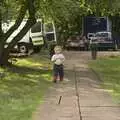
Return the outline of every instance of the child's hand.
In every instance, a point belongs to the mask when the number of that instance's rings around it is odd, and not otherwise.
[[[61,58],[58,57],[54,60],[57,60]]]

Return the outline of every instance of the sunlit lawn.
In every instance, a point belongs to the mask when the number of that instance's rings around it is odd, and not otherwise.
[[[0,68],[0,71],[4,73],[3,78],[1,78],[0,83],[0,120],[31,120],[32,114],[36,109],[37,106],[42,102],[43,102],[42,98],[45,93],[50,86],[52,85],[51,78],[51,68],[50,61],[46,58],[41,57],[38,55],[33,55],[32,57],[17,59],[19,60],[15,63],[16,65],[15,67],[9,68],[4,69]]]
[[[101,58],[95,61],[93,61],[90,63],[90,67],[92,67],[99,75],[103,81],[104,85],[103,83],[103,86],[108,92],[110,92],[113,97],[115,101],[115,102],[120,103],[120,57],[116,57],[112,56],[111,57]]]

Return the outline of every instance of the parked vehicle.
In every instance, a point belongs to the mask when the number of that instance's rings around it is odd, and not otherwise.
[[[84,18],[83,32],[84,34],[87,38],[89,44],[90,42],[89,47],[91,43],[96,42],[98,43],[99,48],[103,48],[110,49],[108,48],[112,49],[116,49],[118,45],[117,46],[116,38],[115,40],[112,36],[112,24],[109,18],[107,17],[100,17],[90,16],[87,16],[85,17]]]
[[[85,42],[82,38],[81,36],[70,36],[67,41],[65,47],[68,49],[72,48],[76,48],[80,50],[84,50],[85,48]]]
[[[42,19],[38,19],[35,25],[33,25],[31,29],[27,32],[25,36],[19,41],[15,47],[17,50],[18,51],[22,53],[26,53],[30,50],[32,49],[36,52],[40,51],[40,50],[44,45],[45,43],[45,39],[47,35],[48,37],[48,33],[45,29],[47,25],[48,24],[44,24]],[[13,31],[13,34],[9,37],[5,46],[6,48],[7,46],[16,35],[21,31],[25,24],[26,24],[27,20],[23,20],[21,24],[17,30],[16,29],[14,33]],[[4,23],[2,27],[5,33],[6,32],[7,32],[12,25],[14,25],[15,21],[11,21],[7,24],[6,22],[6,24]],[[53,24],[52,22],[53,31],[51,31],[51,34],[54,36],[56,36],[55,29]],[[55,37],[51,39],[52,38],[46,39],[47,40],[49,41],[49,40],[53,41],[57,39]]]
[[[89,41],[93,39],[95,37],[95,33],[89,33],[88,32],[87,37]]]
[[[56,38],[56,31],[55,26],[53,20],[52,22],[48,22],[44,23],[44,34],[45,44],[47,48],[49,48],[49,44],[53,44],[52,43],[57,41]]]
[[[102,32],[97,32],[94,37],[92,37],[91,41],[90,39],[90,44],[96,43],[98,48],[103,48],[110,49],[114,49],[114,50],[118,48],[116,48],[117,46],[116,42],[114,39],[113,41],[112,34],[113,33],[104,31]]]
[[[84,16],[83,30],[84,35],[87,37],[90,35],[94,34],[94,33],[103,31],[110,32],[112,31],[112,24],[109,18],[107,17],[102,17],[90,16],[86,16],[85,18]]]

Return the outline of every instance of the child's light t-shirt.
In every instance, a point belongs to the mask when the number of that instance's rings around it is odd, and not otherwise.
[[[63,63],[65,59],[64,55],[62,54],[54,54],[51,59],[51,61],[53,61],[56,65],[60,65],[63,64]]]

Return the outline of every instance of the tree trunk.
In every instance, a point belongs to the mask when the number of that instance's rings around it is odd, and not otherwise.
[[[0,48],[0,66],[5,66],[9,65],[8,58],[9,60],[9,51],[6,50],[8,49]]]
[[[36,21],[35,16],[35,11],[34,0],[26,0],[26,2],[25,6],[21,6],[21,9],[17,19],[15,23],[9,30],[7,33],[3,34],[1,27],[2,23],[1,21],[3,20],[1,18],[0,20],[0,65],[3,66],[7,65],[10,63],[8,62],[10,50],[16,45],[18,41],[20,41],[23,37],[28,31],[32,26],[33,25],[34,25]],[[7,39],[20,25],[25,15],[26,11],[27,9],[29,13],[29,17],[28,20],[26,24],[23,28],[13,39],[10,43],[9,43],[7,48],[4,48],[5,43]],[[1,15],[0,13],[0,19],[1,17]]]
[[[4,35],[1,31],[0,38],[0,66],[7,65],[8,65],[8,62],[9,52],[7,51],[8,50],[4,48],[4,43],[5,45],[4,40]]]
[[[6,58],[4,59],[3,59],[5,54],[4,51],[4,36],[3,38],[4,34],[2,30],[2,14],[0,10],[0,65],[2,65],[5,63],[2,63],[6,61],[5,59],[8,59],[5,57]],[[3,53],[4,53],[4,54],[3,55]],[[7,54],[6,53],[6,55],[7,55]]]
[[[5,33],[4,38],[4,43],[17,28],[18,30],[18,28],[21,24],[23,20],[27,10],[27,6],[26,3],[23,7],[22,5],[21,8],[19,12],[19,14],[16,20],[14,25],[6,32],[8,33]]]

